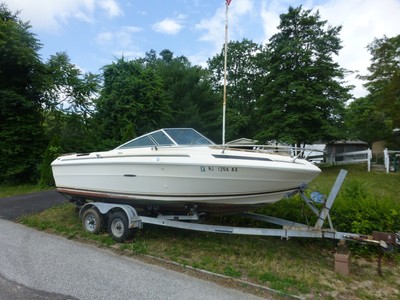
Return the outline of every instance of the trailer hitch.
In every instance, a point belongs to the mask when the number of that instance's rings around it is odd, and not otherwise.
[[[395,246],[399,247],[400,249],[400,232],[395,233],[391,233],[375,231],[372,234],[372,239],[376,241],[379,241],[379,244],[384,252],[391,252],[393,251]]]
[[[344,235],[344,238],[350,240],[357,241],[362,243],[375,245],[380,246],[383,251],[386,252],[392,252],[396,245],[400,250],[400,232],[394,233],[393,233],[375,231],[370,235],[360,235],[356,236]]]

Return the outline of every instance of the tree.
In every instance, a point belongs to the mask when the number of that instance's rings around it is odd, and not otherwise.
[[[42,109],[43,105],[42,90],[43,85],[42,78],[44,67],[39,58],[38,50],[41,46],[36,38],[30,31],[31,26],[27,23],[20,20],[17,13],[11,13],[3,2],[0,6],[0,171],[0,182],[25,182],[32,181],[36,178],[38,165],[46,145],[42,124]]]
[[[156,61],[157,72],[161,77],[163,82],[163,86],[168,99],[170,99],[170,106],[173,112],[173,118],[168,122],[168,126],[173,127],[192,127],[206,135],[212,139],[217,139],[220,135],[219,130],[220,124],[218,117],[220,113],[219,100],[218,96],[212,91],[208,71],[198,66],[192,66],[187,58],[183,56],[178,57],[174,57],[170,50],[166,49],[160,52],[160,58]]]
[[[82,74],[81,70],[71,63],[68,54],[63,52],[52,55],[46,64],[46,88],[44,96],[50,110],[57,109],[61,111],[81,114],[86,117],[91,115],[94,108],[93,100],[97,95],[100,89],[100,76],[95,74],[89,73]]]
[[[368,70],[371,74],[367,75],[361,76],[359,77],[367,81],[364,86],[368,89],[370,101],[374,103],[377,110],[384,113],[387,123],[391,129],[400,128],[400,35],[390,38],[385,36],[379,39],[375,39],[372,43],[367,46],[372,56],[371,64]]]
[[[132,123],[128,123],[126,127],[122,138],[122,141],[128,141],[134,139],[136,136],[134,127]]]
[[[104,85],[99,98],[96,102],[97,111],[94,116],[98,124],[101,133],[108,144],[107,146],[115,146],[120,143],[124,142],[122,138],[126,129],[129,124],[133,125],[138,135],[163,127],[171,118],[171,110],[169,104],[170,100],[165,93],[162,80],[158,73],[152,68],[145,65],[142,60],[127,61],[124,57],[109,65],[103,66],[103,71]]]
[[[259,140],[273,139],[286,142],[299,144],[311,143],[317,140],[330,141],[340,138],[343,133],[343,124],[344,104],[350,97],[349,91],[351,87],[342,85],[345,72],[331,57],[338,54],[341,47],[339,36],[341,27],[326,27],[327,21],[322,21],[318,11],[314,14],[309,10],[303,10],[301,6],[297,8],[289,7],[288,13],[280,15],[279,32],[271,37],[266,49],[267,53],[265,64],[266,73],[264,84],[263,95],[258,106],[261,132],[258,136]]]
[[[51,56],[45,65],[45,74],[43,75],[44,87],[43,99],[45,104],[44,119],[44,128],[49,139],[56,134],[60,139],[60,146],[64,152],[71,152],[95,150],[98,142],[96,139],[97,132],[93,125],[92,115],[95,108],[94,102],[100,90],[100,76],[95,74],[89,73],[82,74],[81,70],[71,63],[70,59],[65,51]]]
[[[377,109],[375,104],[371,97],[364,97],[354,100],[346,109],[345,122],[348,132],[347,134],[350,139],[359,139],[364,141],[371,145],[373,142],[391,137],[391,131],[389,125],[386,121],[383,111]]]
[[[58,136],[53,136],[45,152],[43,160],[41,166],[41,174],[40,178],[39,183],[40,186],[45,187],[54,186],[54,180],[51,167],[51,164],[54,159],[57,158],[60,153],[60,148]]]
[[[236,41],[228,43],[227,64],[227,116],[226,124],[227,140],[248,136],[253,137],[256,133],[257,128],[255,120],[256,106],[257,101],[261,95],[260,85],[265,71],[258,65],[263,55],[261,46],[245,38],[241,42]],[[221,110],[222,112],[222,99],[224,68],[224,51],[222,48],[221,53],[208,60],[208,68],[212,75],[213,90],[220,95]]]

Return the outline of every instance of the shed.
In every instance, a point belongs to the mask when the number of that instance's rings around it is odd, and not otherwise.
[[[359,140],[343,140],[341,141],[336,141],[335,143],[331,143],[327,144],[325,150],[326,156],[328,160],[332,157],[338,154],[345,153],[360,151],[364,151],[368,149],[368,145],[366,142]],[[345,161],[350,160],[348,161],[359,159],[363,159],[365,156],[365,154],[354,154],[356,155],[352,155],[343,157],[336,157],[336,161]]]
[[[233,140],[226,143],[228,145],[254,145],[259,141],[251,139],[247,138],[238,138],[240,139]]]

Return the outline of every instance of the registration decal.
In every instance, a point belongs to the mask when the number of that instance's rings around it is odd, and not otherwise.
[[[200,166],[200,171],[203,172],[238,172],[238,167],[226,166]]]

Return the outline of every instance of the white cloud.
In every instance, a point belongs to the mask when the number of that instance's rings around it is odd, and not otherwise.
[[[109,32],[102,32],[97,35],[95,39],[96,43],[100,45],[102,45],[111,44],[113,39],[113,33],[108,31]]]
[[[225,6],[223,1],[220,8],[219,7],[211,18],[205,18],[195,25],[195,29],[205,32],[199,36],[199,40],[209,42],[214,46],[212,53],[220,52],[224,43],[224,37],[225,39],[224,31],[226,19]],[[235,0],[231,2],[228,11],[228,24],[229,28],[228,35],[228,40],[236,40],[236,36],[245,35],[244,30],[248,30],[250,28],[243,28],[242,23],[244,20],[255,16],[255,10],[253,0]]]
[[[314,7],[319,10],[322,18],[327,20],[332,26],[342,25],[343,27],[340,36],[343,42],[343,47],[337,60],[345,68],[353,71],[357,71],[363,75],[367,74],[367,69],[371,63],[371,56],[366,48],[368,44],[372,43],[375,38],[382,38],[385,34],[389,37],[395,36],[399,33],[398,28],[398,22],[400,10],[400,1],[396,0],[384,0],[380,1],[368,0],[355,0],[351,1],[343,0],[328,0],[325,4]],[[351,83],[356,85],[354,93],[357,97],[365,95],[366,91],[362,86],[363,82],[352,75],[349,79]]]
[[[169,18],[165,18],[165,19],[156,23],[151,27],[157,32],[173,35],[179,33],[183,27],[181,24],[181,22],[180,18],[174,19]]]
[[[389,36],[393,36],[398,34],[398,19],[400,11],[400,2],[396,0],[386,0],[380,1],[368,0],[356,1],[337,0],[329,1],[323,5],[314,7],[319,10],[323,19],[327,19],[329,23],[335,26],[339,25],[343,26],[340,37],[343,41],[343,48],[341,54],[341,61],[347,64],[354,70],[365,70],[370,63],[366,56],[369,56],[365,48],[369,44],[376,38],[381,38],[385,33]]]
[[[10,10],[14,11],[21,10],[21,19],[28,21],[29,20],[32,26],[37,30],[55,32],[59,30],[63,24],[67,23],[71,19],[76,19],[88,23],[95,23],[95,12],[99,10],[111,18],[121,15],[123,13],[116,0],[104,0],[100,1],[92,0],[59,0],[55,1],[41,0],[30,1],[22,0],[1,0],[6,3]]]
[[[207,67],[207,60],[209,53],[205,51],[200,51],[200,52],[188,54],[187,57],[192,64],[193,65],[197,65],[202,67],[205,68]]]
[[[117,17],[124,14],[122,10],[119,6],[117,2],[114,0],[101,0],[103,1],[99,1],[99,5],[107,14],[110,18]]]
[[[224,8],[218,8],[213,17],[209,19],[203,19],[197,24],[196,24],[195,28],[201,31],[205,31],[205,33],[201,35],[199,39],[203,41],[211,42],[216,48],[220,49],[222,44],[224,43],[224,39],[223,30],[225,22],[225,18]]]
[[[142,31],[142,28],[133,26],[124,26],[122,29],[127,32],[134,33]]]
[[[105,52],[109,54],[109,59],[102,59],[102,62],[104,65],[109,63],[116,58],[124,57],[128,59],[133,59],[144,56],[144,52],[140,49],[137,42],[136,42],[134,34],[138,32],[142,31],[142,28],[130,26],[124,26],[117,30],[109,31],[104,31],[96,35],[95,41],[99,47]]]
[[[133,48],[135,46],[133,34],[142,30],[142,29],[138,27],[128,26],[124,26],[117,30],[113,31],[104,31],[99,33],[95,38],[96,43],[101,46],[107,47],[108,46],[112,46],[116,48],[125,49]]]
[[[265,1],[264,3],[263,1],[260,13],[262,21],[262,24],[264,32],[265,37],[263,41],[263,43],[267,43],[271,36],[277,32],[277,29],[276,29],[280,22],[279,16],[279,12],[276,10],[267,9]]]

